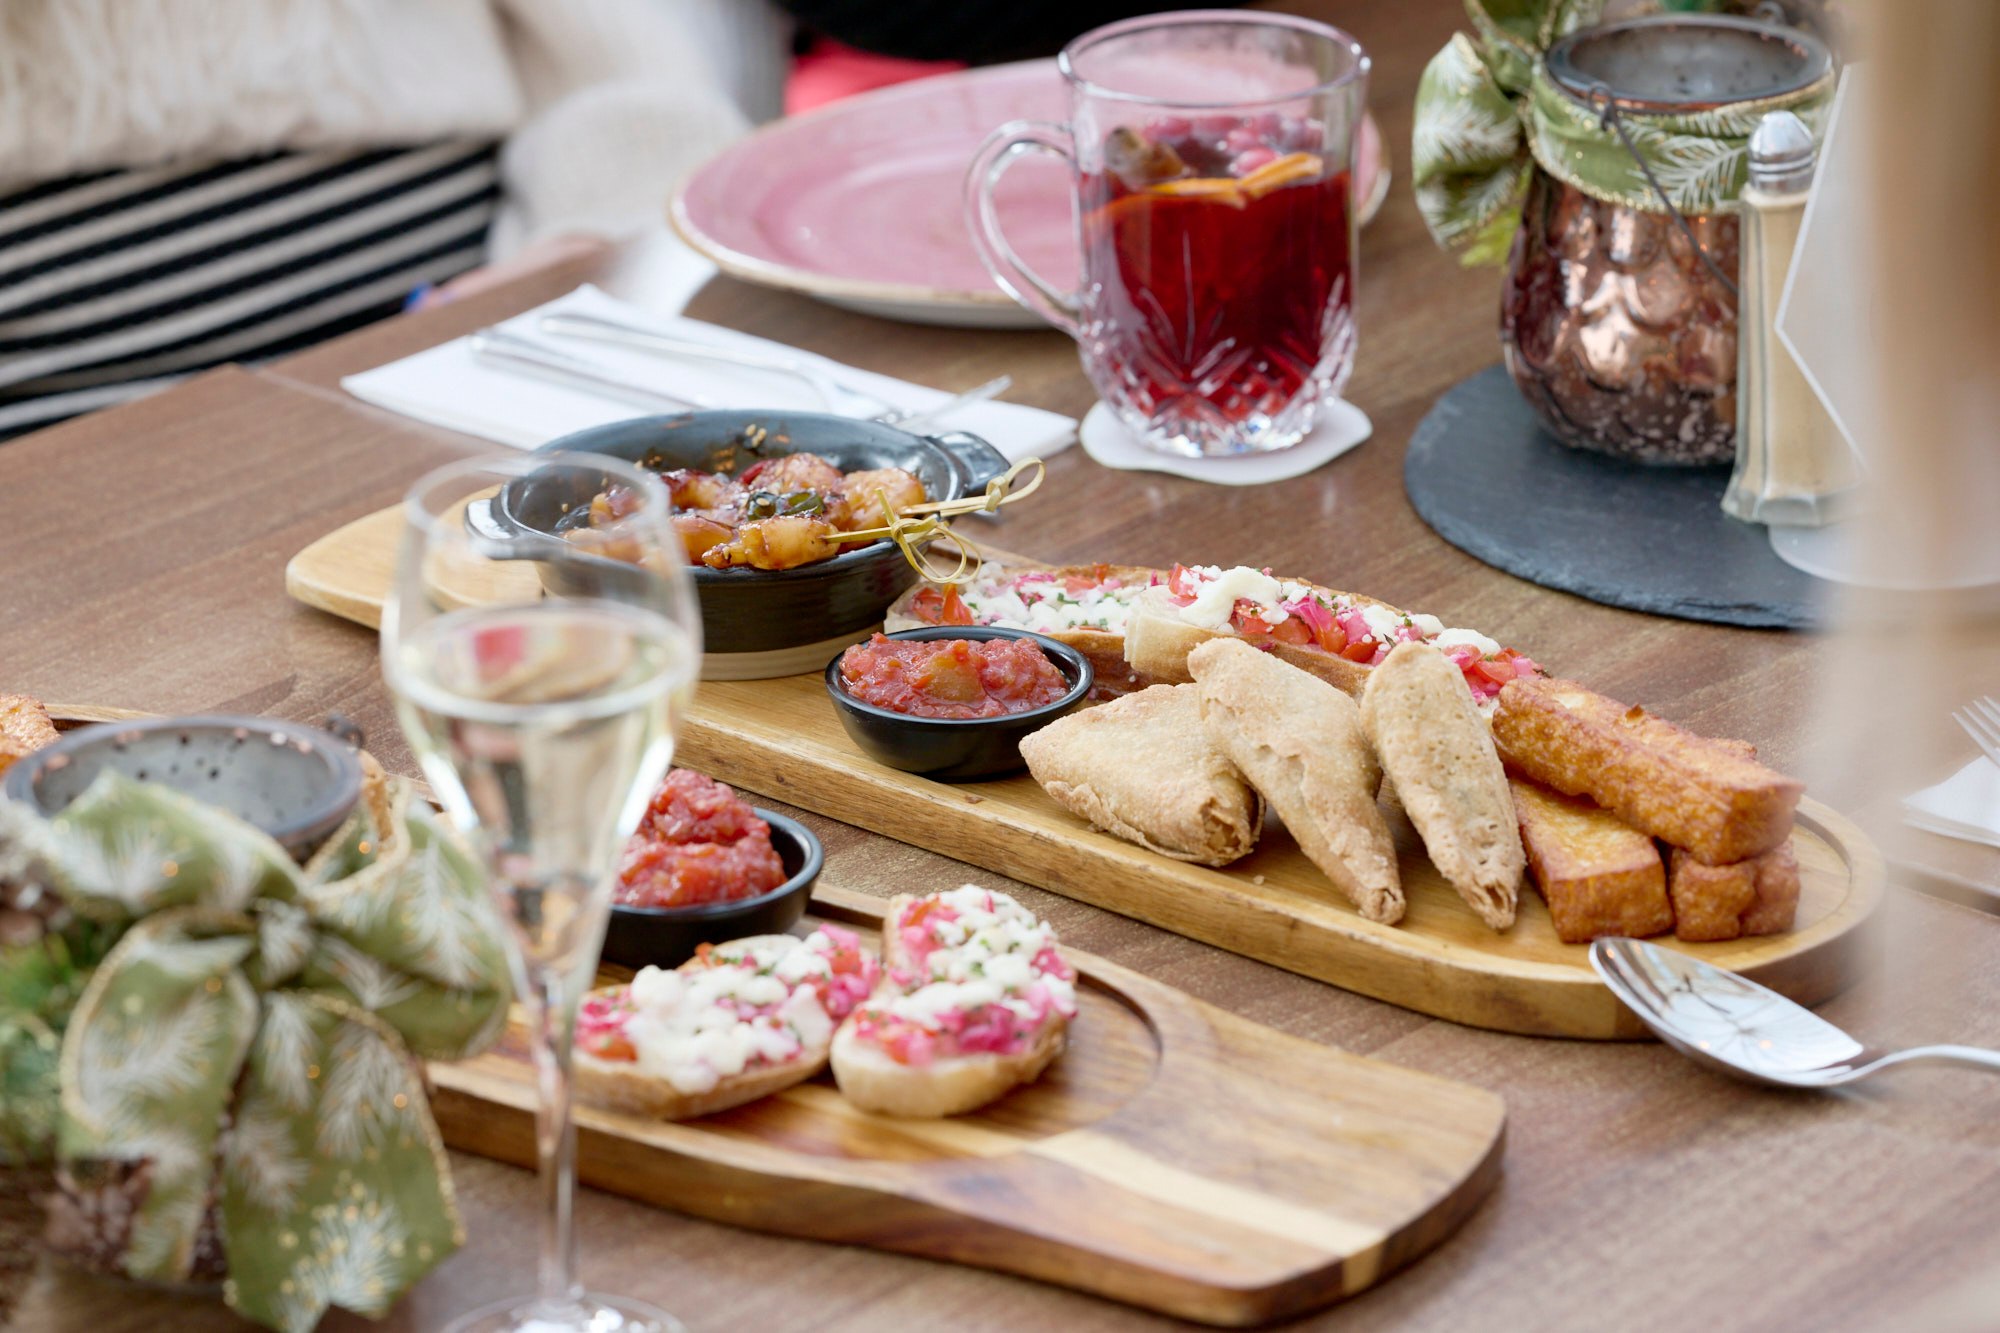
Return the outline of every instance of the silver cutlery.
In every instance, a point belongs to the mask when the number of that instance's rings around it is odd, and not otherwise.
[[[672,394],[617,375],[597,363],[571,355],[499,329],[491,328],[472,333],[469,344],[475,356],[483,363],[518,374],[659,409],[677,412],[715,407],[715,403],[697,394]]]
[[[901,410],[874,419],[907,431],[918,432],[965,407],[995,398],[1011,386],[1011,376],[1003,375],[956,395],[930,408]]]
[[[1984,696],[1970,704],[1967,708],[1955,711],[1953,717],[1974,741],[1983,754],[1996,765],[2000,767],[2000,707],[1991,696]]]
[[[895,406],[878,396],[840,379],[815,361],[712,346],[598,316],[560,313],[542,316],[537,325],[542,332],[593,340],[671,356],[697,359],[784,374],[804,381],[819,394],[828,411],[858,418],[885,419],[896,412]]]
[[[1754,1082],[1791,1088],[1826,1089],[1861,1080],[1894,1065],[1917,1062],[1958,1064],[2000,1072],[2000,1052],[1957,1045],[1933,1045],[1893,1051],[1866,1048],[1849,1034],[1788,999],[1745,978],[1679,952],[1634,939],[1608,938],[1592,942],[1590,963],[1609,989],[1668,1045],[1712,1069]]]
[[[568,387],[674,412],[717,407],[714,401],[698,394],[669,392],[621,375],[600,363],[497,328],[487,328],[471,334],[470,345],[474,355],[486,365]],[[912,431],[922,430],[966,406],[994,398],[1011,386],[1011,377],[1003,375],[927,408],[887,410],[860,417]],[[551,321],[593,318],[581,316],[547,316],[540,323],[546,327]],[[732,353],[716,358],[745,365]],[[866,394],[872,404],[883,401]]]

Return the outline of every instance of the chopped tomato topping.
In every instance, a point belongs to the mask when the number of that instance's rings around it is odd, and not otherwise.
[[[597,1035],[586,1039],[586,1049],[598,1058],[613,1061],[637,1061],[637,1051],[630,1039],[621,1030]]]
[[[1314,635],[1311,629],[1303,620],[1296,616],[1292,616],[1272,627],[1269,632],[1273,638],[1280,642],[1301,645],[1314,643]]]
[[[1321,648],[1331,653],[1341,654],[1348,645],[1348,634],[1336,623],[1330,623],[1316,633],[1317,642]]]
[[[920,926],[928,916],[940,910],[944,905],[934,897],[926,897],[915,904],[907,913],[903,919],[903,926],[908,927]]]
[[[1368,638],[1349,643],[1340,652],[1340,656],[1350,661],[1363,664],[1371,663],[1379,646],[1374,639]]]
[[[1270,634],[1273,627],[1259,616],[1257,604],[1246,599],[1237,599],[1232,610],[1232,621],[1240,632],[1251,634]]]
[[[1497,685],[1503,684],[1515,678],[1515,669],[1512,661],[1502,660],[1481,660],[1473,665],[1472,670]]]
[[[1194,601],[1196,581],[1191,569],[1177,562],[1170,572],[1167,583],[1171,599],[1180,605],[1186,605]]]
[[[971,625],[976,621],[955,584],[942,587],[928,586],[920,590],[912,600],[910,610],[915,617],[927,624]]]

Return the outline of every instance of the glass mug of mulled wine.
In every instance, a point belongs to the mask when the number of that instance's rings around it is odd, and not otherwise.
[[[1096,29],[1070,43],[1058,60],[1071,97],[1068,124],[1013,121],[988,136],[968,169],[966,210],[974,245],[1001,288],[1077,340],[1085,372],[1118,419],[1153,449],[1184,456],[1232,455],[1289,448],[1309,433],[1319,409],[1343,390],[1354,361],[1355,201],[1351,179],[1370,60],[1352,37],[1327,25],[1283,15],[1194,10],[1139,18]],[[1081,255],[1079,290],[1061,292],[1021,261],[999,228],[994,189],[1010,163],[1030,150],[1060,154],[1072,165]]]

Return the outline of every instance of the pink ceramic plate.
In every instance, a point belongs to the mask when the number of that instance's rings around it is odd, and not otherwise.
[[[1042,322],[995,286],[972,249],[961,214],[964,171],[979,143],[992,129],[1013,118],[1061,121],[1067,112],[1066,88],[1053,60],[1039,60],[938,76],[845,99],[822,110],[769,125],[711,159],[684,183],[672,201],[671,220],[683,237],[725,271],[747,281],[799,291],[867,313],[922,323],[995,328],[1037,326]],[[1067,168],[1055,158],[1035,155],[1018,163],[1001,182],[999,205],[1005,232],[1023,257],[1058,287],[1075,282],[1077,260]],[[1377,211],[1389,185],[1380,136],[1371,117],[1363,126],[1355,176],[1363,223]]]

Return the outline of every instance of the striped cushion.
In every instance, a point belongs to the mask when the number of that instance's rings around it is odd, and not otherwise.
[[[481,263],[498,192],[494,145],[460,142],[419,148],[291,153],[226,163],[111,172],[38,185],[0,198],[0,438],[157,390],[197,371],[229,361],[255,361],[298,349],[397,312],[411,289],[448,278]]]

